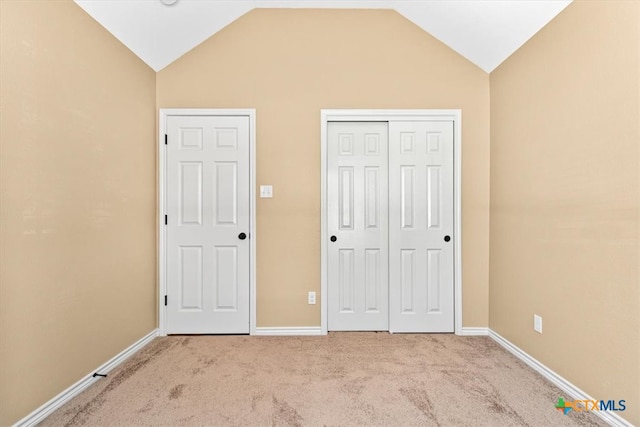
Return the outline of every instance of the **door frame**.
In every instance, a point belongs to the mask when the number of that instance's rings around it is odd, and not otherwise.
[[[328,270],[328,246],[327,205],[328,129],[328,123],[333,121],[352,122],[411,121],[431,121],[429,120],[454,121],[454,228],[453,232],[454,254],[454,331],[455,335],[462,335],[462,261],[461,197],[461,162],[462,156],[461,109],[408,109],[388,110],[384,109],[376,110],[350,109],[321,109],[321,240],[321,289],[320,293],[321,309],[321,333],[326,335],[328,331],[328,307],[327,300],[328,286],[327,282]]]
[[[250,335],[254,335],[256,330],[256,208],[256,143],[256,109],[159,109],[158,148],[158,203],[157,207],[158,235],[158,278],[157,293],[158,315],[158,335],[166,337],[166,309],[164,303],[164,297],[167,291],[167,256],[166,252],[167,230],[164,221],[164,216],[167,210],[166,203],[167,197],[166,193],[167,185],[167,159],[165,139],[167,120],[171,116],[216,116],[220,117],[229,116],[240,116],[249,118],[249,198],[250,221],[249,228],[250,259],[249,263],[250,275],[249,304],[250,322],[249,326]]]

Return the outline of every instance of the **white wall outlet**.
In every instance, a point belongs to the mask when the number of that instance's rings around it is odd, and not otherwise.
[[[308,292],[308,304],[312,305],[315,304],[316,304],[316,292]]]
[[[272,185],[261,185],[260,188],[260,197],[263,198],[272,198],[273,196],[273,189]]]
[[[534,314],[534,330],[539,333],[542,334],[542,317]]]

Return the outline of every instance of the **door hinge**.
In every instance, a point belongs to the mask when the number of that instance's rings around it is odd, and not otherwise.
[[[166,214],[164,217],[164,222],[166,226],[168,223],[168,217]]]
[[[167,306],[168,298],[168,297],[166,294],[164,297],[164,305]]]
[[[165,136],[165,145],[169,144],[168,143],[168,136],[167,134],[163,135]]]

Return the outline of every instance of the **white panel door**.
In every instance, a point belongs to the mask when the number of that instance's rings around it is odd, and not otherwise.
[[[167,121],[167,246],[167,334],[204,334],[249,333],[250,253],[249,237],[250,213],[249,118],[216,116],[168,116]]]
[[[389,153],[389,255],[390,293],[390,332],[454,332],[454,308],[453,195],[453,122],[389,122]]]
[[[388,123],[329,122],[328,127],[327,197],[328,249],[328,329],[332,331],[347,330],[388,330],[388,216],[387,212],[388,184]]]

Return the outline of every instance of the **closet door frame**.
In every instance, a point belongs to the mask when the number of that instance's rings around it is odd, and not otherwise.
[[[407,109],[395,110],[326,109],[321,109],[321,259],[321,290],[320,294],[321,312],[321,334],[328,334],[328,306],[327,301],[328,251],[327,197],[328,137],[328,122],[343,122],[420,121],[438,120],[454,122],[454,229],[453,233],[454,257],[454,333],[462,336],[462,263],[461,250],[462,246],[461,217],[461,109],[455,109],[433,110],[429,109],[411,110]]]

